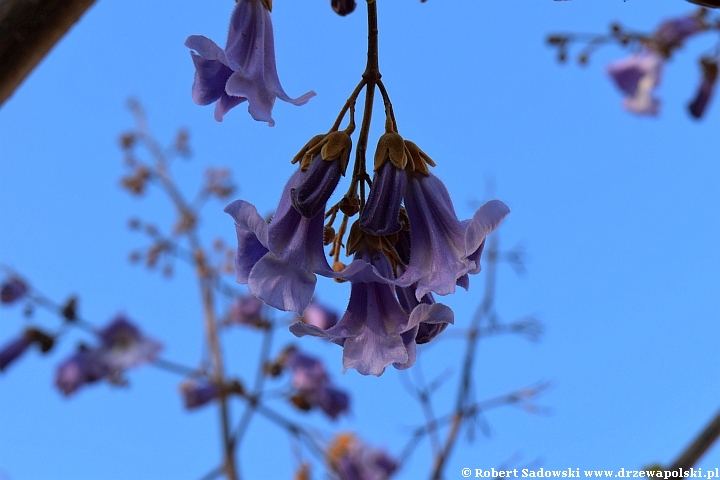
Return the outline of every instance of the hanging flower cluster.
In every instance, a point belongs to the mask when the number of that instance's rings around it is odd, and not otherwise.
[[[368,2],[368,64],[360,82],[327,133],[314,136],[291,161],[298,167],[286,184],[271,223],[266,222],[251,203],[238,199],[224,209],[235,220],[238,245],[235,261],[236,280],[267,305],[302,316],[313,297],[318,275],[352,284],[347,310],[339,321],[325,322],[299,321],[290,327],[294,335],[323,337],[343,347],[343,365],[364,374],[381,375],[389,364],[401,370],[410,367],[416,360],[416,344],[430,341],[455,320],[451,308],[436,302],[432,294],[445,295],[453,293],[457,285],[469,288],[469,275],[480,272],[480,259],[486,238],[510,211],[501,201],[491,201],[481,207],[470,220],[459,221],[445,185],[430,170],[436,163],[417,145],[398,134],[397,123],[379,69],[377,51],[377,15],[375,2]],[[190,36],[185,44],[197,52],[191,54],[196,68],[193,97],[198,104],[216,103],[216,120],[220,120],[230,108],[248,99],[251,116],[272,125],[271,110],[276,97],[299,105],[315,94],[311,92],[293,101],[281,89],[275,65],[269,0],[240,0],[233,14],[225,50],[203,36]],[[375,88],[380,89],[385,105],[386,125],[375,152],[372,181],[366,170],[366,153]],[[365,90],[365,106],[353,163],[352,159],[356,98]],[[260,310],[247,301],[231,311],[239,323],[252,323]],[[337,204],[328,203],[352,163],[350,187]],[[332,7],[342,14],[351,12],[355,2],[335,2]],[[353,259],[347,264],[340,260],[342,248]],[[339,127],[349,111],[349,124],[343,131]]]
[[[702,15],[692,15],[664,21],[658,28],[642,45],[641,50],[622,60],[612,63],[607,67],[607,71],[611,78],[625,95],[624,105],[626,109],[638,114],[655,115],[659,112],[659,100],[651,95],[659,84],[664,63],[671,55],[674,50],[680,47],[687,38],[701,31],[706,27]],[[702,115],[702,111],[697,111],[698,116]]]
[[[568,45],[573,42],[585,42],[586,46],[578,56],[578,63],[586,64],[590,56],[598,46],[610,43],[633,47],[634,52],[624,59],[610,63],[606,68],[609,77],[624,95],[623,107],[627,110],[639,115],[658,115],[661,101],[655,95],[655,90],[660,84],[665,65],[689,38],[705,32],[720,32],[720,23],[717,18],[710,18],[707,9],[703,8],[691,14],[666,20],[659,25],[656,30],[648,34],[641,34],[628,31],[618,24],[613,24],[608,35],[550,35],[547,42],[558,50],[558,61],[564,62],[567,58]],[[694,96],[688,104],[688,110],[692,117],[699,119],[703,116],[713,94],[718,75],[718,66],[720,62],[720,50],[713,53],[704,55],[698,59],[701,72],[700,83]]]
[[[351,128],[314,137],[293,160],[299,167],[286,184],[274,217],[268,225],[253,205],[243,200],[234,201],[224,209],[235,219],[238,245],[235,261],[237,282],[248,285],[251,293],[272,307],[302,314],[311,301],[318,275],[352,283],[347,311],[335,325],[323,327],[300,321],[291,326],[293,334],[323,337],[343,346],[343,365],[365,374],[380,375],[389,364],[401,370],[410,367],[416,359],[416,344],[429,341],[453,321],[453,312],[446,306],[435,302],[433,294],[446,295],[454,292],[456,285],[469,288],[469,275],[480,272],[480,259],[486,236],[494,230],[510,211],[501,201],[491,201],[481,207],[472,218],[464,221],[458,219],[446,187],[428,168],[436,164],[415,144],[391,130],[381,137],[375,155],[374,176],[367,199],[352,188],[338,203],[328,209],[327,203],[347,169],[352,146]],[[352,262],[345,266],[339,259],[343,244]],[[331,267],[325,253],[325,245],[332,245],[329,254],[334,260]],[[339,215],[344,216],[337,233],[333,225]],[[348,230],[349,218],[360,215]],[[356,172],[354,185],[359,185],[361,174]]]

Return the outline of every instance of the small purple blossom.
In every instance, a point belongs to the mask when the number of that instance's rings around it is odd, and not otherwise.
[[[658,28],[653,35],[653,39],[658,43],[661,50],[668,52],[674,48],[681,46],[685,39],[704,29],[702,20],[696,15],[691,15],[664,21]]]
[[[350,398],[347,393],[337,388],[332,384],[323,364],[319,359],[305,354],[294,348],[290,348],[283,355],[283,362],[291,371],[291,383],[294,389],[294,397],[298,399],[308,408],[318,407],[332,419],[336,419],[340,414],[346,412],[349,407]]]
[[[660,101],[652,95],[654,90],[660,82],[664,58],[653,50],[643,49],[643,50],[624,59],[607,65],[607,72],[618,87],[626,96],[623,104],[626,109],[641,115],[658,115]]]
[[[308,324],[313,325],[324,330],[334,326],[338,320],[338,314],[333,310],[313,300],[312,300],[305,310],[300,320]]]
[[[0,371],[4,371],[7,366],[19,358],[30,346],[33,342],[33,339],[24,332],[22,335],[6,344],[0,350]]]
[[[229,324],[259,327],[264,327],[267,323],[263,316],[263,312],[264,302],[251,295],[245,295],[237,298],[230,308],[228,312],[226,323]]]
[[[111,372],[106,361],[103,350],[99,349],[88,349],[87,347],[81,346],[75,355],[61,363],[57,370],[56,375],[55,384],[66,397],[72,394],[83,385],[93,383],[108,376]]]
[[[398,467],[397,462],[384,451],[370,447],[348,432],[337,435],[329,446],[326,454],[329,465],[339,476],[343,480],[387,480],[395,473]]]
[[[303,105],[316,94],[312,91],[294,99],[288,96],[283,89],[278,78],[275,57],[273,30],[269,11],[264,0],[239,0],[231,16],[226,46],[223,50],[211,40],[203,36],[193,35],[186,40],[185,45],[195,51],[191,55],[196,69],[192,92],[193,100],[201,106],[216,102],[214,116],[215,120],[222,121],[223,116],[232,108],[247,100],[249,105],[248,110],[254,120],[268,122],[269,126],[273,126],[272,111],[276,98],[295,105]]]
[[[189,410],[200,407],[218,398],[220,391],[217,385],[205,382],[198,382],[194,380],[187,380],[180,385],[180,390],[183,400],[185,408]]]
[[[11,277],[3,282],[0,288],[0,303],[7,304],[13,303],[23,298],[28,293],[28,287],[23,281],[16,277]]]
[[[99,349],[108,367],[115,372],[120,372],[128,368],[135,367],[154,361],[162,347],[160,343],[150,338],[143,336],[139,329],[123,315],[119,315],[107,326],[98,332],[102,345]]]
[[[718,74],[718,64],[713,60],[704,58],[701,65],[703,70],[702,81],[694,98],[688,106],[689,111],[693,117],[698,119],[702,117],[711,97],[712,97],[717,80]]]

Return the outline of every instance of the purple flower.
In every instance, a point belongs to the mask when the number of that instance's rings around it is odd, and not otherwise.
[[[408,184],[405,196],[405,206],[410,224],[411,247],[408,267],[398,279],[398,283],[403,286],[416,285],[416,294],[418,301],[431,291],[441,295],[453,294],[456,283],[467,288],[468,282],[464,280],[467,274],[480,272],[479,262],[485,237],[497,228],[509,211],[505,204],[497,200],[490,201],[477,210],[472,220],[461,223],[457,218],[448,192],[443,183],[432,174],[409,174]]]
[[[388,161],[376,170],[368,199],[360,218],[360,228],[367,233],[378,236],[388,235],[399,232],[402,227],[398,220],[402,199],[406,191],[407,177],[405,170],[396,166],[392,162]]]
[[[661,24],[653,35],[654,40],[656,40],[661,51],[669,53],[674,48],[681,46],[684,40],[690,36],[700,31],[704,28],[702,20],[696,15],[681,17],[665,21]]]
[[[343,433],[337,435],[328,447],[326,454],[329,466],[337,473],[342,480],[387,480],[396,472],[398,465],[394,459],[381,450],[375,449],[365,444],[349,433]]]
[[[702,80],[695,97],[688,106],[688,108],[692,116],[698,119],[702,117],[709,101],[713,93],[717,79],[718,73],[718,64],[712,59],[703,58],[701,64],[703,72]]]
[[[107,376],[111,373],[105,358],[104,351],[100,349],[89,349],[86,347],[82,346],[78,349],[77,353],[62,363],[57,369],[55,382],[57,386],[66,397],[73,393],[84,384],[93,383]]]
[[[204,405],[218,398],[220,390],[217,386],[211,383],[202,382],[198,382],[194,380],[187,380],[180,385],[180,390],[183,397],[184,405],[186,409],[194,409]]]
[[[261,328],[267,326],[267,322],[262,315],[263,311],[264,303],[252,295],[238,297],[232,305],[228,313],[226,323],[230,324],[250,326]]]
[[[312,300],[305,310],[300,320],[308,324],[313,325],[324,330],[334,326],[338,320],[338,316],[335,311],[313,300]]]
[[[33,339],[24,332],[22,335],[4,346],[0,351],[0,371],[4,371],[7,366],[19,358],[29,347],[33,343]]]
[[[623,105],[626,109],[638,114],[657,115],[659,108],[659,100],[651,95],[660,81],[663,63],[663,57],[658,53],[652,50],[644,49],[638,53],[608,65],[607,71],[620,90],[626,95]]]
[[[324,212],[320,212],[312,218],[304,217],[293,207],[290,192],[301,184],[307,173],[298,168],[286,185],[276,212],[269,226],[256,211],[255,207],[247,202],[240,200],[231,203],[224,210],[235,219],[238,241],[238,250],[235,257],[236,279],[238,283],[246,283],[251,293],[272,307],[301,314],[312,298],[317,279],[315,274],[332,276],[333,272],[327,262],[323,247]]]
[[[98,332],[102,344],[99,350],[107,366],[114,372],[120,372],[128,368],[137,366],[154,361],[158,353],[162,349],[162,345],[153,339],[143,336],[138,328],[123,315],[119,315],[107,326]]]
[[[336,325],[326,330],[300,322],[291,325],[290,331],[298,336],[310,335],[327,338],[343,347],[343,365],[345,369],[354,368],[363,375],[381,375],[390,363],[397,369],[408,369],[416,359],[416,337],[420,323],[453,323],[453,311],[441,304],[418,304],[409,314],[403,309],[395,295],[392,266],[385,255],[373,247],[372,240],[366,241],[361,240],[353,264],[342,272],[344,278],[351,281],[351,294],[346,312]],[[356,223],[351,231],[351,238],[360,231]],[[363,263],[373,269],[353,270]]]
[[[0,288],[0,303],[9,304],[13,303],[21,299],[26,295],[28,290],[27,286],[23,281],[16,277],[11,277],[4,282]]]
[[[276,98],[297,105],[304,105],[315,93],[311,91],[295,99],[289,97],[280,84],[276,67],[272,24],[266,0],[239,0],[231,17],[226,46],[224,50],[208,38],[198,35],[191,35],[184,44],[198,53],[190,52],[196,69],[192,92],[193,100],[201,106],[216,102],[214,117],[217,121],[222,121],[223,116],[232,108],[247,100],[249,104],[248,111],[255,120],[268,122],[269,126],[273,126],[272,109]]]
[[[349,395],[333,386],[323,365],[319,359],[302,353],[294,348],[285,351],[283,362],[291,371],[291,383],[295,391],[293,397],[298,404],[302,404],[309,409],[317,406],[332,419],[336,419],[340,414],[347,411],[349,407]]]

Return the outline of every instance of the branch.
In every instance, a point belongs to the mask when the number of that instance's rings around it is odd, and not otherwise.
[[[720,436],[720,410],[705,428],[693,441],[673,463],[668,469],[671,471],[679,469],[690,469],[712,445]]]
[[[0,106],[8,99],[22,82],[51,49],[96,0],[4,0],[0,5],[0,36],[3,40],[0,44]]]

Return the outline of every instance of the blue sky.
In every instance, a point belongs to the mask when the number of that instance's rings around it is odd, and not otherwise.
[[[712,104],[704,120],[695,122],[684,111],[700,79],[696,58],[715,43],[709,34],[691,41],[667,64],[659,90],[663,108],[658,118],[638,118],[621,110],[621,97],[604,73],[604,64],[627,54],[614,45],[597,52],[586,67],[558,65],[543,39],[550,32],[604,32],[612,20],[648,32],[664,18],[689,13],[694,7],[680,0],[465,2],[379,0],[380,63],[402,135],[420,145],[438,164],[434,171],[448,186],[461,219],[471,217],[475,203],[488,199],[486,184],[513,210],[497,234],[506,249],[521,244],[528,251],[527,274],[518,278],[507,265],[499,270],[497,309],[507,322],[530,313],[543,321],[547,332],[537,345],[511,335],[481,341],[477,355],[477,398],[491,397],[547,379],[555,387],[538,401],[552,412],[538,416],[510,407],[487,412],[490,437],[478,432],[473,443],[462,442],[447,468],[447,478],[460,478],[460,468],[495,468],[515,455],[544,468],[631,469],[671,461],[717,411],[720,394],[720,252],[720,199],[717,125],[720,107]],[[252,121],[242,106],[231,111],[221,124],[212,120],[212,107],[197,107],[190,98],[193,68],[184,40],[189,34],[203,34],[223,44],[233,1],[98,2],[46,58],[0,110],[0,261],[18,270],[52,299],[79,294],[83,316],[103,325],[120,310],[165,344],[164,357],[191,364],[201,357],[203,340],[199,299],[188,267],[169,280],[127,262],[128,253],[146,240],[125,228],[128,217],[140,217],[168,229],[176,221],[170,205],[157,190],[141,200],[127,196],[117,182],[124,172],[117,138],[133,124],[125,105],[128,96],[141,100],[157,138],[168,144],[179,127],[189,128],[194,159],[176,164],[177,180],[193,193],[206,166],[230,166],[240,187],[238,195],[269,214],[293,168],[288,161],[311,136],[327,130],[363,71],[366,32],[363,4],[350,17],[338,18],[325,2],[275,2],[273,17],[280,79],[291,97],[314,89],[318,95],[301,108],[279,102],[274,109],[275,127]],[[32,352],[0,376],[0,479],[195,479],[215,467],[220,456],[216,409],[185,413],[176,390],[180,377],[148,367],[130,373],[130,389],[93,385],[66,400],[53,387],[54,369],[84,336],[72,334],[46,358]],[[353,393],[353,415],[332,425],[317,413],[293,416],[323,431],[356,430],[366,441],[398,454],[409,426],[423,422],[419,407],[402,386],[401,374],[390,369],[380,378],[341,373],[341,349],[312,338],[297,340],[285,331],[273,343],[277,351],[291,341],[325,359],[335,382]],[[238,457],[247,479],[289,478],[296,463],[286,433],[257,418]],[[449,335],[421,350],[419,366],[427,377],[451,376],[436,398],[436,411],[450,409],[459,370],[459,340]],[[243,375],[253,363],[260,335],[236,330],[224,343],[230,369]],[[233,241],[234,229],[220,202],[210,203],[205,210],[201,234]],[[457,330],[466,325],[482,294],[482,280],[476,279],[470,290],[442,300],[455,309]],[[0,345],[24,326],[18,307],[0,309]],[[317,296],[342,311],[347,301],[347,290],[320,280]],[[422,445],[399,478],[423,478],[428,468],[428,443]],[[720,467],[720,448],[716,446],[698,466]],[[382,130],[382,122],[373,124],[371,146]],[[52,317],[38,312],[39,323],[53,325]]]

